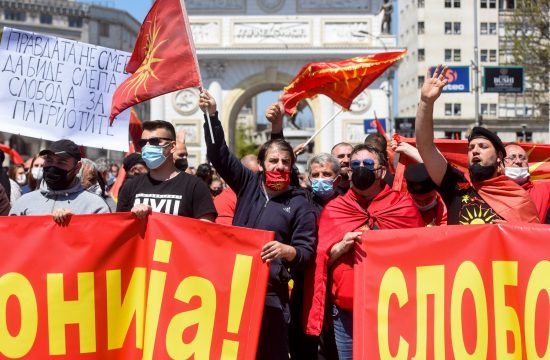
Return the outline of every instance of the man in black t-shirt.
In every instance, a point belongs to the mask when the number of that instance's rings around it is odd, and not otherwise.
[[[500,138],[495,134],[487,129],[480,127],[474,127],[468,139],[468,169],[471,182],[466,178],[462,172],[450,165],[434,144],[433,127],[433,111],[434,103],[441,93],[448,81],[445,76],[447,68],[438,66],[433,75],[429,71],[421,90],[421,97],[418,107],[415,127],[416,133],[417,148],[429,174],[435,184],[439,187],[439,191],[448,209],[448,224],[482,224],[502,221],[513,222],[538,222],[538,215],[535,207],[525,191],[503,175],[503,160],[506,152]]]
[[[217,215],[208,187],[198,178],[178,170],[174,165],[173,156],[175,149],[175,129],[171,123],[160,120],[144,122],[140,144],[142,151],[142,159],[150,170],[149,174],[138,175],[124,185],[120,192],[117,207],[117,212],[131,211],[139,218],[145,218],[151,211],[194,218],[213,222]]]

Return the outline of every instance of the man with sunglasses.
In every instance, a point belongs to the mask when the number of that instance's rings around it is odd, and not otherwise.
[[[317,250],[317,258],[314,279],[306,280],[306,286],[313,286],[307,293],[313,294],[312,298],[305,301],[311,305],[308,314],[307,334],[318,335],[322,329],[326,291],[331,291],[329,298],[332,309],[335,337],[340,360],[352,359],[353,277],[354,255],[360,248],[355,244],[360,244],[363,238],[368,236],[368,231],[382,229],[394,229],[420,227],[424,226],[423,220],[411,197],[407,194],[392,190],[383,180],[386,173],[386,159],[384,153],[369,145],[356,145],[352,152],[348,175],[351,180],[351,188],[346,194],[335,198],[324,207],[319,223],[319,240]],[[332,285],[326,290],[327,282]]]
[[[550,181],[546,180],[541,180],[534,182],[531,181],[529,170],[529,164],[527,152],[519,145],[514,143],[510,143],[505,146],[506,153],[506,157],[504,157],[504,171],[506,176],[515,182],[528,192],[538,211],[540,221],[549,224],[550,219],[546,219],[550,205]]]
[[[80,149],[72,140],[63,139],[54,142],[46,149],[38,154],[45,157],[43,177],[40,188],[24,195],[14,203],[9,215],[39,215],[52,214],[55,221],[60,224],[67,224],[73,214],[86,214],[109,213],[110,209],[104,199],[97,195],[87,191],[82,187],[80,179],[77,175],[82,165]]]
[[[144,122],[142,135],[139,144],[142,150],[142,158],[146,165],[150,169],[149,173],[137,176],[123,186],[120,192],[117,208],[117,212],[131,211],[139,218],[144,218],[152,211],[210,221],[214,221],[217,214],[208,187],[199,179],[176,168],[173,158],[176,148],[175,144],[176,134],[172,124],[162,120]]]

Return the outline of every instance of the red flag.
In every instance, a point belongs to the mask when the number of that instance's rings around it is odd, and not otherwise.
[[[374,114],[375,118],[374,119],[371,123],[371,127],[372,127],[376,128],[377,132],[383,136],[389,141],[390,139],[386,132],[385,131],[376,114],[376,111]]]
[[[18,152],[14,149],[6,145],[2,144],[0,144],[0,151],[4,152],[10,156],[11,160],[14,164],[22,164],[25,162],[24,161]]]
[[[139,141],[143,130],[141,122],[136,112],[133,108],[131,111],[129,126],[129,131],[131,139],[131,145],[129,153],[132,153],[138,151],[142,151],[139,145]]]
[[[133,105],[176,90],[192,87],[197,87],[202,84],[190,28],[183,0],[156,0],[142,24],[134,49],[125,71],[133,74],[118,87],[113,97],[110,119],[111,123],[118,114]]]
[[[357,57],[351,59],[331,62],[310,63],[304,66],[290,84],[284,89],[283,100],[285,112],[291,116],[296,112],[297,105],[301,100],[323,94],[329,97],[339,105],[348,110],[356,96],[381,75],[387,68],[405,56],[407,50],[396,52],[387,52]]]

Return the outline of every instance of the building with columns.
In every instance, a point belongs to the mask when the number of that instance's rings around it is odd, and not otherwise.
[[[258,102],[249,107],[251,99],[265,92],[279,92],[288,84],[305,64],[311,62],[340,60],[396,48],[395,36],[381,34],[381,0],[343,0],[337,1],[315,0],[185,0],[195,44],[204,87],[210,91],[216,99],[229,146],[234,149],[238,120],[252,116],[259,124],[266,105]],[[357,143],[364,142],[364,119],[374,119],[374,112],[380,118],[387,118],[390,110],[386,74],[379,79],[355,99],[352,110],[341,113],[315,140],[312,152],[329,152],[333,145],[342,141]],[[151,118],[171,121],[179,129],[185,129],[190,166],[196,166],[207,158],[202,126],[203,115],[198,106],[198,90],[187,89],[153,99],[151,103]],[[322,95],[306,101],[313,118],[311,125],[299,128],[285,128],[285,136],[294,144],[302,142],[334,116],[341,109],[329,98]],[[257,139],[265,140],[266,136]]]

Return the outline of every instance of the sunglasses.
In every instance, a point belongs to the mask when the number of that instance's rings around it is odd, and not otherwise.
[[[360,166],[361,168],[361,163],[363,163],[363,166],[372,171],[376,170],[374,160],[370,159],[365,159],[361,161],[359,160],[352,160],[350,163],[352,171],[353,170],[358,169]]]
[[[174,140],[170,138],[160,137],[151,137],[153,138],[145,139],[140,139],[138,142],[139,146],[142,147],[147,146],[145,145],[149,144],[153,146],[162,146],[165,144],[161,145],[161,141],[174,141]]]

